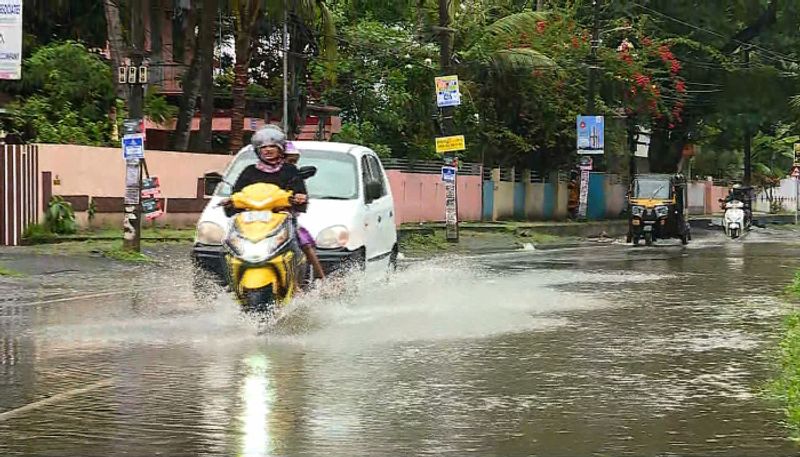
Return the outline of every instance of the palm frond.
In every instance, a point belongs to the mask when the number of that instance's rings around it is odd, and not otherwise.
[[[551,58],[539,52],[529,48],[513,48],[511,49],[495,51],[490,56],[495,67],[499,70],[524,70],[528,71],[539,70],[557,70],[558,66]]]
[[[516,41],[521,36],[525,34],[532,34],[536,29],[537,23],[547,19],[547,13],[541,12],[529,12],[516,13],[502,18],[487,27],[486,31],[488,35],[495,43],[499,42],[503,43],[511,41]]]

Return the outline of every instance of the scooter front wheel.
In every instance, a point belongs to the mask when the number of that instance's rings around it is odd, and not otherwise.
[[[245,290],[242,297],[242,306],[246,312],[269,314],[274,313],[275,309],[276,300],[272,284],[258,289]]]
[[[648,246],[652,246],[653,244],[653,237],[652,233],[648,232],[644,233],[645,243]]]

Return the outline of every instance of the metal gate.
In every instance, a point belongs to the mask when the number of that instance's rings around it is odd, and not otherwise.
[[[15,246],[20,244],[23,233],[29,224],[38,223],[39,218],[38,203],[38,147],[34,145],[2,145],[0,149],[0,245]]]

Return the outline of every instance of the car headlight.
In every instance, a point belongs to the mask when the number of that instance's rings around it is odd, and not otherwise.
[[[210,245],[221,245],[226,231],[219,225],[213,222],[203,222],[198,225],[196,232],[196,240],[200,243]]]
[[[655,209],[656,215],[659,217],[665,217],[668,215],[669,209],[667,206],[656,206]]]
[[[324,249],[329,249],[338,248],[346,246],[349,240],[349,230],[344,226],[338,225],[336,226],[328,227],[320,232],[317,237],[316,242],[317,246]]]
[[[644,212],[644,207],[642,206],[636,205],[631,208],[631,214],[634,216],[641,217]]]

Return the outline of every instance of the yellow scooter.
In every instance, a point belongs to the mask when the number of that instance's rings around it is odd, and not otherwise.
[[[226,204],[241,211],[231,218],[230,226],[223,244],[226,250],[226,262],[230,284],[242,308],[247,312],[272,314],[290,301],[300,284],[306,283],[309,273],[307,261],[298,243],[294,218],[286,210],[292,206],[290,200],[292,193],[271,184],[255,183],[232,195]]]

